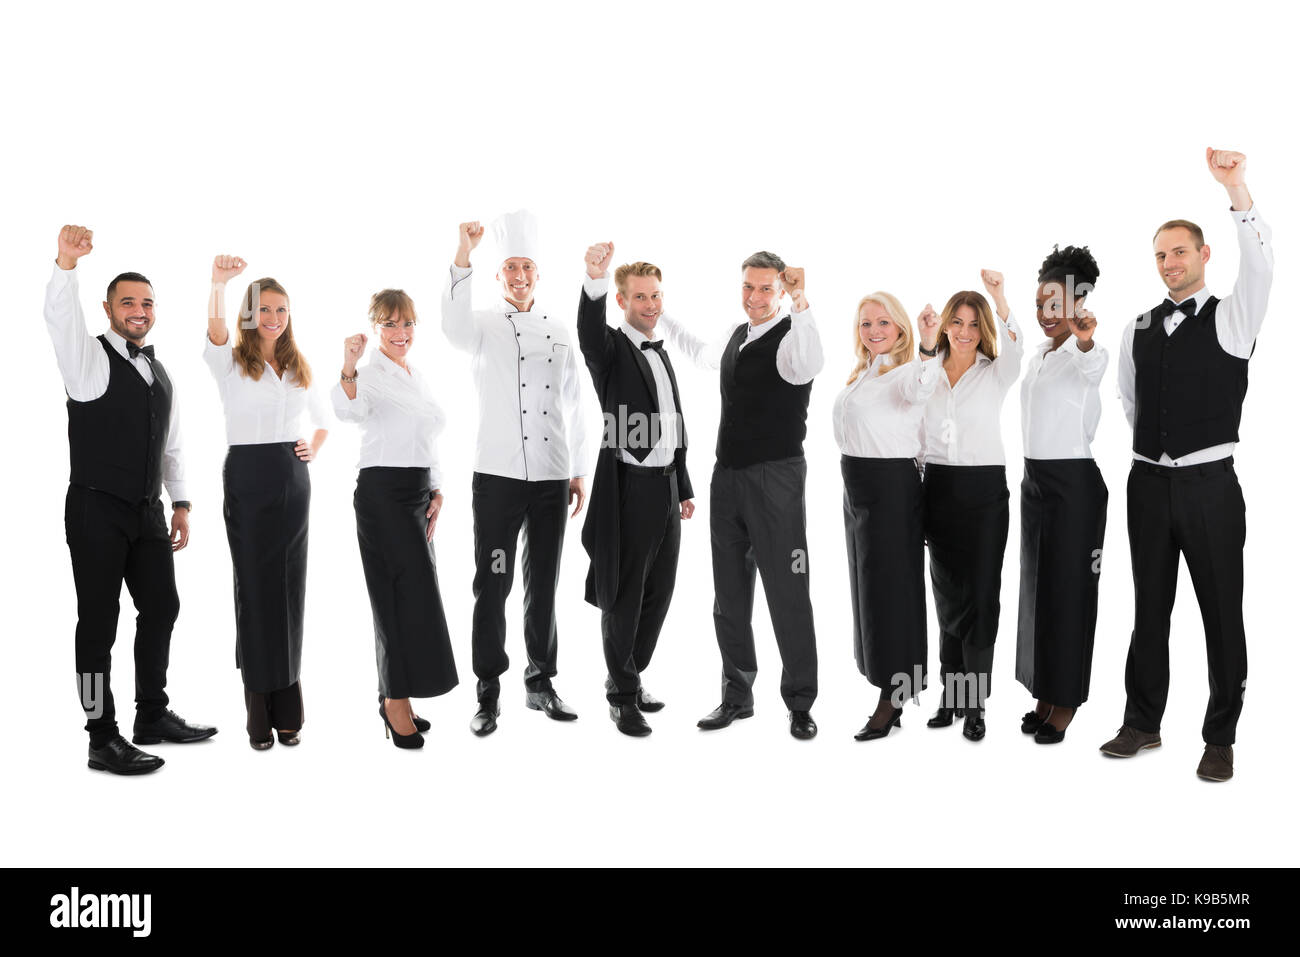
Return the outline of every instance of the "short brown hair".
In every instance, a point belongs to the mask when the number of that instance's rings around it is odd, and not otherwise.
[[[381,291],[373,295],[370,303],[368,315],[372,324],[377,324],[397,316],[408,318],[412,321],[418,321],[412,298],[403,290],[390,288]]]
[[[1161,232],[1171,229],[1184,228],[1190,232],[1194,240],[1196,249],[1200,250],[1204,245],[1204,236],[1201,227],[1191,221],[1183,219],[1175,219],[1161,225],[1153,236],[1153,244]]]
[[[662,274],[660,269],[653,264],[642,261],[621,265],[616,269],[614,280],[618,294],[626,295],[627,279],[632,276],[645,277],[652,277],[662,282]]]

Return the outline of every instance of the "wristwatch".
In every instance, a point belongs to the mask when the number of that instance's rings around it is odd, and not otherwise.
[[[189,501],[182,500],[180,501],[174,501],[172,504],[173,510],[180,508],[184,508],[188,511],[192,511],[192,503]]]

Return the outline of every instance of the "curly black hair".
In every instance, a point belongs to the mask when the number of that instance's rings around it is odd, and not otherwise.
[[[1100,271],[1097,263],[1087,246],[1078,247],[1071,245],[1062,250],[1055,244],[1053,250],[1043,261],[1038,276],[1038,283],[1050,281],[1066,281],[1067,277],[1071,277],[1075,288],[1083,288],[1084,294],[1094,286]]]

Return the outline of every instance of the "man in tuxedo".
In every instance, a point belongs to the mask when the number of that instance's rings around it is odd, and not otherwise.
[[[598,243],[589,247],[578,315],[578,340],[600,401],[605,424],[582,541],[592,561],[586,581],[586,600],[602,609],[602,638],[608,673],[606,688],[611,718],[621,733],[641,737],[652,732],[642,713],[659,711],[664,705],[646,691],[640,680],[651,659],[673,594],[680,542],[680,522],[694,514],[693,492],[686,466],[686,441],[676,377],[657,327],[664,311],[660,268],[644,261],[622,265],[615,271],[616,301],[625,318],[617,328],[606,325],[608,268],[614,252],[613,243]]]
[[[138,613],[135,643],[136,715],[133,731],[134,744],[189,743],[211,737],[218,729],[189,723],[168,709],[165,689],[171,633],[179,610],[172,553],[188,545],[190,504],[185,495],[176,400],[170,378],[145,339],[154,322],[154,292],[147,278],[137,273],[123,273],[110,282],[104,307],[110,328],[97,338],[88,335],[79,302],[76,271],[79,260],[92,251],[93,232],[70,224],[60,231],[55,269],[47,287],[44,313],[67,394],[71,472],[65,507],[65,526],[77,594],[76,665],[89,742],[88,767],[119,774],[143,774],[161,767],[164,760],[137,749],[118,733],[110,679],[111,650],[117,633],[120,592],[125,581]],[[165,482],[173,507],[170,529],[164,519],[160,489]]]
[[[1170,616],[1174,604],[1180,553],[1185,559],[1203,616],[1211,692],[1202,729],[1205,749],[1196,774],[1206,780],[1225,781],[1232,777],[1235,729],[1242,708],[1247,664],[1243,614],[1245,503],[1232,462],[1247,384],[1248,363],[1266,311],[1273,270],[1271,231],[1255,207],[1245,181],[1246,158],[1242,153],[1206,148],[1208,171],[1227,191],[1240,254],[1238,278],[1230,295],[1219,300],[1206,289],[1204,271],[1211,252],[1198,225],[1183,219],[1162,224],[1153,239],[1156,266],[1170,294],[1161,305],[1130,323],[1122,339],[1118,375],[1120,396],[1133,433],[1133,461],[1128,482],[1128,521],[1135,591],[1135,618],[1125,673],[1127,699],[1123,727],[1100,751],[1115,757],[1129,757],[1160,745],[1160,725],[1168,694]]]

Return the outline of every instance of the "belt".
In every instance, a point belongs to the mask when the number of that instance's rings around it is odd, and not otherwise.
[[[1194,474],[1204,476],[1222,472],[1233,472],[1234,459],[1231,455],[1223,459],[1201,464],[1184,466],[1167,466],[1145,462],[1135,459],[1132,463],[1133,469],[1156,475],[1169,476],[1184,476]]]
[[[665,466],[645,466],[633,465],[625,462],[619,459],[618,464],[621,469],[637,474],[666,476],[675,473],[675,463],[671,463]]]

